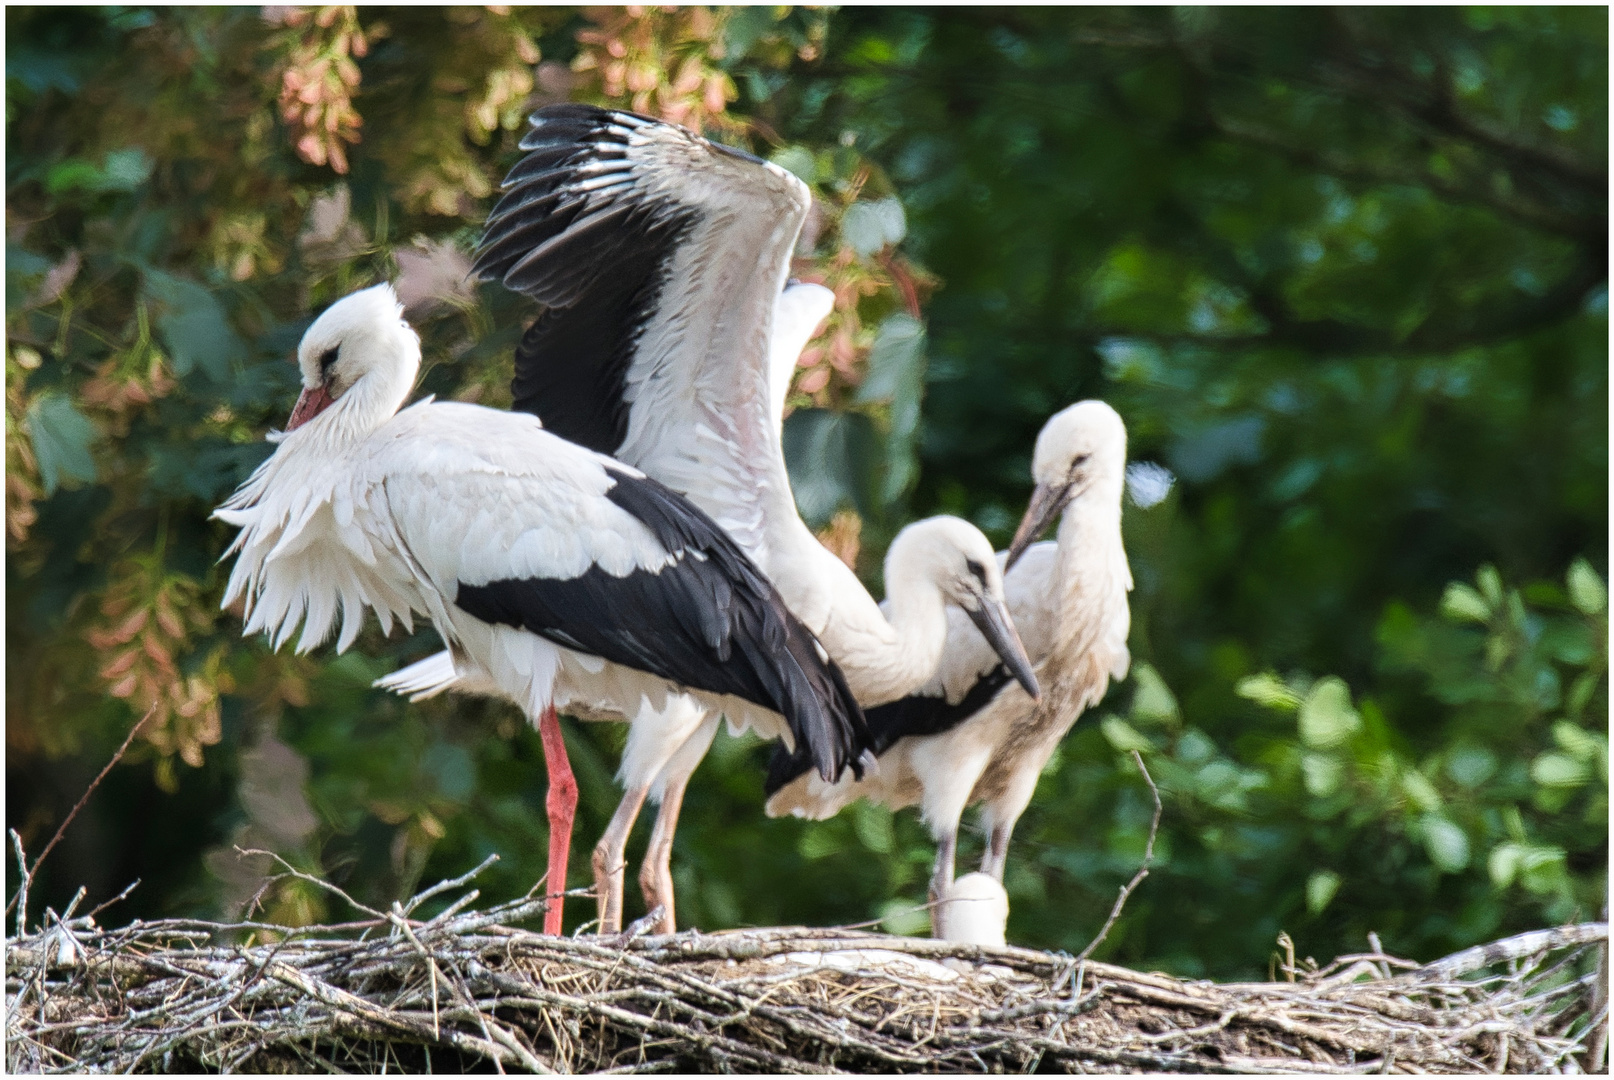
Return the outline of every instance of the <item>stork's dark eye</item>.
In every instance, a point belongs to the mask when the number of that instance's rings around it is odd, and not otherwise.
[[[985,571],[983,565],[972,559],[966,561],[966,567],[969,573],[973,575],[984,588],[985,582]]]
[[[1088,460],[1090,455],[1086,454],[1079,454],[1072,460],[1071,471],[1073,474],[1083,466]]]
[[[319,359],[321,370],[323,375],[328,375],[332,367],[338,358],[339,352],[339,346],[334,346],[327,349],[320,354]]]

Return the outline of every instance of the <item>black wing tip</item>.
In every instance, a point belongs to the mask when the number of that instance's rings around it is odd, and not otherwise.
[[[787,750],[783,744],[776,744],[772,750],[764,783],[764,798],[770,798],[789,784],[812,768],[811,761],[799,745],[795,751]]]
[[[770,658],[776,681],[769,688],[770,701],[754,702],[782,714],[791,730],[795,744],[807,751],[812,765],[828,780],[835,781],[848,766],[861,778],[864,753],[874,750],[874,734],[837,664],[822,657],[816,639],[785,605],[783,598],[728,533],[695,504],[654,478],[625,471],[619,463],[605,465],[615,482],[605,496],[645,524],[663,547],[670,551],[686,547],[701,552],[750,603],[746,605],[757,622],[748,631],[762,649],[756,656]],[[751,665],[760,684],[772,681],[759,663]]]

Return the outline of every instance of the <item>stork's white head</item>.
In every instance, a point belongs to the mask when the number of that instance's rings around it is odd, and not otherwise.
[[[1032,470],[1035,485],[1034,494],[1010,546],[1007,565],[1011,567],[1028,546],[1036,540],[1071,501],[1079,498],[1118,507],[1125,477],[1126,439],[1125,425],[1113,408],[1099,400],[1085,400],[1062,409],[1046,422],[1036,442]]]
[[[345,427],[364,432],[395,414],[412,388],[420,363],[419,337],[402,317],[403,310],[390,284],[384,282],[346,296],[326,309],[305,332],[297,352],[304,388],[286,428],[289,433],[335,406]]]
[[[937,590],[945,601],[955,604],[971,618],[1014,676],[1034,699],[1039,693],[1033,668],[1007,609],[1002,574],[990,543],[980,529],[957,517],[941,515],[910,524],[899,533],[888,550],[885,566],[888,597],[927,588]]]

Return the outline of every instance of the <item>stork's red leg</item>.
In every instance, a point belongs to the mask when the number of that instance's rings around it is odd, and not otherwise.
[[[571,769],[555,709],[552,705],[541,714],[539,726],[549,783],[546,800],[549,828],[549,843],[547,889],[552,901],[545,914],[544,933],[557,936],[561,934],[570,842],[578,796],[578,789]]]

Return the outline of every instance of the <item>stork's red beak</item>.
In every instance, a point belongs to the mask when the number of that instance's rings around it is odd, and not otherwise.
[[[286,429],[288,432],[294,430],[318,415],[334,402],[325,385],[303,390],[288,421]]]

